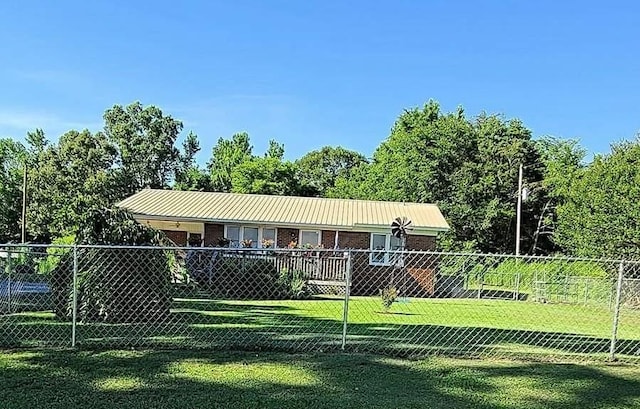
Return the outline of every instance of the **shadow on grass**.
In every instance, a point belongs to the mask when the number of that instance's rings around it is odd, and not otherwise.
[[[631,407],[640,400],[640,383],[628,368],[593,367],[574,365],[477,362],[437,359],[418,362],[379,358],[371,355],[318,354],[290,355],[278,353],[260,354],[186,351],[146,352],[110,351],[98,352],[49,351],[11,352],[0,355],[0,400],[4,409],[29,407],[48,408],[89,407],[95,408],[144,407],[180,408],[184,407],[285,408],[301,407],[314,408],[354,407],[383,408],[423,407],[436,408],[544,408],[589,407],[612,408]]]
[[[170,318],[162,322],[118,324],[82,323],[77,326],[78,347],[91,349],[135,347],[152,348],[185,348],[293,351],[298,352],[339,350],[342,345],[342,310],[335,308],[322,317],[305,316],[305,303],[270,305],[264,302],[238,302],[194,299],[177,301]],[[461,357],[497,356],[514,358],[566,360],[577,359],[598,359],[606,359],[610,346],[610,339],[569,333],[490,328],[378,322],[380,323],[348,323],[346,351],[381,353],[389,355],[416,357],[434,355]],[[69,347],[71,342],[71,324],[54,320],[49,314],[17,314],[0,318],[0,347],[42,347],[46,346]],[[618,341],[617,350],[631,359],[637,359],[640,352],[640,340],[622,340]],[[380,313],[381,320],[399,313]]]

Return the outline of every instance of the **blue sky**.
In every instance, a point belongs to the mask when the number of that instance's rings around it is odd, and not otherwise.
[[[436,98],[447,112],[461,104],[471,116],[483,111],[519,118],[538,135],[579,138],[591,153],[608,151],[610,142],[633,138],[640,128],[640,2],[544,1],[354,1],[245,1],[32,1],[1,2],[0,13],[0,136],[22,137],[27,130],[41,126],[51,139],[71,128],[100,129],[105,108],[135,101],[159,106],[199,135],[203,149],[200,161],[205,162],[215,141],[239,131],[249,131],[257,152],[263,152],[272,137],[283,143],[291,160],[324,145],[340,145],[371,155],[402,111]]]

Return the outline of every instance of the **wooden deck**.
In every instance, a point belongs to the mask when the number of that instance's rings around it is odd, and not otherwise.
[[[279,274],[283,270],[302,272],[304,277],[311,283],[319,285],[344,285],[347,275],[347,258],[340,253],[320,253],[316,252],[292,253],[282,253],[271,251],[273,252],[237,253],[208,254],[204,252],[195,255],[192,262],[188,262],[188,256],[183,256],[187,270],[195,272],[199,271],[203,274],[213,276],[214,267],[211,261],[216,257],[221,257],[225,259],[245,260],[265,261],[273,264]]]
[[[322,285],[344,285],[346,280],[347,264],[347,258],[340,253],[322,254],[318,253],[302,254],[297,254],[259,251],[254,252],[232,253],[224,253],[220,255],[226,259],[235,259],[241,262],[244,260],[266,261],[274,265],[279,274],[284,269],[291,271],[301,271],[306,279],[311,283]],[[210,264],[207,260],[207,255],[203,253],[199,261],[190,268],[196,270],[207,271]],[[340,256],[336,256],[332,254],[340,254]]]
[[[346,278],[347,259],[344,257],[325,257],[309,256],[287,255],[285,256],[267,256],[266,258],[272,261],[279,272],[283,269],[303,271],[305,273],[305,277],[310,280],[324,282],[344,282]]]

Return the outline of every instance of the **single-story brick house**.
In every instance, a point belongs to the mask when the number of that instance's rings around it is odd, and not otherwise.
[[[384,276],[386,271],[393,268],[389,254],[383,251],[397,249],[400,243],[391,233],[390,223],[397,217],[406,216],[413,222],[406,244],[408,250],[434,250],[436,236],[441,232],[448,231],[449,227],[438,207],[433,204],[392,202],[303,197],[145,189],[119,203],[119,207],[128,209],[138,221],[164,231],[167,236],[178,245],[184,245],[197,243],[206,246],[218,246],[222,239],[228,240],[231,247],[286,248],[292,243],[328,249],[360,249],[379,250],[368,253],[358,253],[358,257],[352,261],[354,289],[362,287],[363,291],[369,286],[378,287],[377,280],[357,280],[356,271],[368,271],[367,276]]]

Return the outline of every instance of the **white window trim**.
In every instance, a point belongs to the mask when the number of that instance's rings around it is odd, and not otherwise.
[[[369,264],[373,266],[389,266],[395,263],[395,260],[392,259],[390,252],[392,251],[391,246],[392,235],[387,233],[376,233],[374,232],[370,234],[370,245]],[[385,236],[385,246],[384,250],[378,250],[374,249],[373,244],[373,239],[374,235]],[[380,253],[384,252],[384,257],[382,261],[376,261],[373,259],[374,253]]]
[[[244,232],[244,228],[258,228],[258,239],[257,248],[262,249],[263,233],[263,229],[271,229],[275,231],[273,248],[277,247],[278,228],[273,226],[246,225],[242,224],[224,224],[224,238],[228,238],[228,227],[237,227],[239,230],[239,234],[238,247],[240,247],[240,243],[244,240],[243,236]]]
[[[299,232],[298,242],[298,246],[300,246],[304,245],[302,242],[302,238],[303,232],[312,233],[317,233],[318,238],[318,242],[315,244],[319,247],[322,241],[322,231],[320,230],[304,229],[300,229]]]

